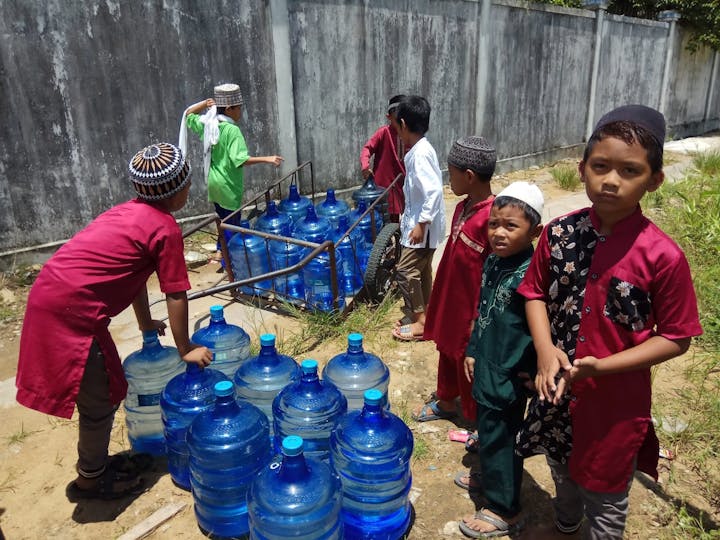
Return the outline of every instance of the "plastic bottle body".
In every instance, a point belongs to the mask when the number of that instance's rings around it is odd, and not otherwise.
[[[326,195],[326,199],[322,202],[315,205],[317,215],[325,218],[329,220],[332,229],[337,228],[340,217],[349,215],[350,211],[349,205],[344,201],[336,198],[334,189],[328,189]]]
[[[254,540],[334,540],[343,538],[343,525],[340,519],[340,513],[342,502],[342,487],[339,476],[327,464],[303,455],[301,442],[300,451],[286,451],[286,441],[292,439],[303,440],[299,437],[287,437],[283,442],[283,455],[262,470],[254,480],[248,494],[248,508],[250,532],[250,538]]]
[[[271,460],[271,447],[269,443],[269,428],[267,418],[256,406],[235,398],[233,384],[228,380],[215,385],[216,401],[212,408],[196,416],[187,431],[187,441],[189,452],[190,477],[196,517],[201,529],[207,533],[221,537],[233,537],[245,535],[249,530],[247,511],[247,492],[253,479]]]
[[[208,347],[213,354],[212,368],[223,372],[228,378],[232,379],[237,369],[250,356],[250,336],[239,326],[225,322],[223,307],[218,305],[210,307],[210,321],[208,325],[196,331],[190,340],[194,343]]]
[[[352,195],[352,198],[356,205],[361,201],[364,201],[368,207],[385,191],[384,188],[379,187],[375,184],[373,176],[369,176],[361,188],[354,191]],[[387,196],[375,207],[380,212],[384,219],[388,217],[388,209]]]
[[[320,244],[326,240],[329,234],[332,229],[330,221],[323,217],[318,216],[314,207],[309,206],[305,216],[295,222],[293,236],[296,238]]]
[[[284,269],[299,263],[303,259],[305,249],[299,245],[288,242],[276,241],[270,242],[271,262],[271,270],[277,270]],[[305,289],[301,269],[297,271],[274,278],[273,283],[276,292],[296,300],[305,300]]]
[[[274,399],[284,387],[300,378],[301,369],[293,358],[278,353],[275,346],[275,336],[271,334],[265,334],[260,337],[261,349],[258,355],[251,357],[239,367],[234,376],[234,381],[238,396],[257,406],[267,416],[270,426],[270,435],[274,434],[272,404]]]
[[[348,347],[346,351],[333,357],[326,365],[322,373],[323,380],[331,382],[341,390],[347,399],[348,403],[348,411],[361,410],[364,405],[364,393],[370,389],[377,389],[385,396],[383,405],[388,410],[390,406],[387,398],[390,379],[390,373],[386,364],[377,356],[363,349],[363,338],[361,334],[350,334],[348,338]]]
[[[332,232],[330,237],[332,241],[336,243],[336,253],[339,253],[342,259],[339,285],[341,292],[344,296],[351,296],[357,293],[363,285],[363,271],[361,265],[363,255],[364,239],[361,232],[354,228],[347,236],[346,233],[349,227],[347,216],[341,216],[339,220],[338,227]]]
[[[362,411],[352,411],[340,419],[330,441],[331,455],[331,464],[340,474],[343,486],[343,509],[341,514],[344,524],[346,538],[367,540],[384,539],[393,540],[402,538],[410,523],[411,509],[408,496],[412,481],[410,464],[413,448],[413,437],[408,427],[397,417],[381,408],[382,395],[376,391],[377,398],[373,404],[366,403]]]
[[[303,438],[305,456],[310,456],[327,462],[329,455],[329,438],[338,418],[347,412],[347,400],[335,386],[318,378],[316,361],[305,360],[301,365],[302,373],[300,380],[288,385],[278,394],[273,402],[274,433],[275,449],[279,451],[283,438],[289,435],[296,435]]]
[[[374,237],[379,233],[383,226],[383,219],[380,213],[376,209],[361,218],[362,214],[368,209],[365,201],[360,201],[357,206],[357,207],[350,215],[349,219],[351,223],[358,221],[359,222],[356,228],[360,230],[366,243],[372,245],[374,241]],[[375,224],[375,233],[373,236],[373,226],[371,214],[374,214]]]
[[[165,439],[161,415],[160,399],[162,391],[169,380],[184,371],[185,365],[176,348],[161,345],[156,330],[143,332],[143,345],[141,349],[130,354],[122,364],[128,384],[128,392],[124,403],[129,439],[134,452],[145,452],[155,455],[164,455],[166,451]]]
[[[341,253],[335,250],[335,278],[338,285],[338,296],[333,295],[332,282],[333,270],[329,253],[325,251],[315,256],[303,269],[303,278],[306,302],[315,309],[328,312],[343,309],[345,302],[340,285],[342,280],[342,267],[343,261]],[[333,301],[337,298],[337,307]]]
[[[228,243],[228,248],[234,276],[236,280],[242,280],[270,272],[269,255],[269,247],[264,238],[252,234],[237,232]],[[268,280],[263,280],[250,285],[241,286],[241,291],[247,294],[262,294],[272,288],[272,283]],[[248,220],[243,220],[239,225],[245,228],[251,228]]]
[[[293,222],[290,216],[279,212],[274,201],[269,201],[265,212],[255,220],[254,229],[276,235],[283,236],[289,236],[291,233]]]
[[[204,369],[195,364],[187,364],[185,373],[179,374],[169,381],[162,393],[160,402],[164,432],[167,446],[168,469],[174,482],[184,489],[190,490],[189,455],[186,439],[187,430],[192,421],[196,416],[212,407],[215,401],[214,387],[217,382],[228,380],[225,374],[217,370],[208,368]]]
[[[312,201],[308,198],[300,195],[296,184],[291,184],[289,188],[289,195],[279,203],[278,208],[279,212],[283,213],[289,216],[294,223],[306,216],[307,210],[308,207],[312,207]]]

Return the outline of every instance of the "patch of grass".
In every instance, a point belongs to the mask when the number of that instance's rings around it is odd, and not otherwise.
[[[31,435],[40,431],[24,431],[24,424],[21,423],[20,431],[6,438],[8,446],[15,444],[19,444],[23,442],[27,438]]]
[[[576,168],[570,165],[562,164],[554,167],[549,171],[556,183],[563,189],[570,191],[574,191],[578,189],[581,184],[579,174]]]
[[[677,514],[677,518],[675,522],[669,526],[665,532],[669,534],[669,538],[691,538],[697,540],[708,540],[720,538],[720,531],[716,529],[707,530],[703,522],[704,513],[697,517],[693,516],[688,511],[684,504],[679,510]]]
[[[4,480],[0,481],[0,493],[6,492],[15,493],[16,487],[14,483],[15,479],[14,473],[10,472],[12,473],[8,473]]]
[[[716,176],[720,175],[720,151],[715,150],[710,152],[698,153],[693,155],[693,165],[700,173],[706,176]]]
[[[422,438],[417,436],[417,434],[414,434],[414,438],[413,459],[420,461],[428,458],[430,454],[430,448],[427,442]]]
[[[291,304],[286,305],[287,311],[299,321],[300,331],[288,336],[282,336],[282,346],[277,346],[284,353],[296,357],[301,356],[323,342],[337,340],[345,341],[350,333],[358,332],[368,336],[378,333],[387,327],[387,313],[393,308],[395,299],[389,296],[377,305],[373,305],[357,302],[353,310],[345,316],[337,312],[330,313],[318,311],[304,311]]]

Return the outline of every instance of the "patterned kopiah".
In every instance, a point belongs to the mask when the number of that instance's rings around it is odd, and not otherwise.
[[[485,138],[477,136],[470,136],[456,141],[451,148],[447,158],[448,164],[456,167],[464,171],[469,169],[484,177],[490,177],[494,172],[496,165],[496,150]]]
[[[611,277],[604,310],[604,315],[609,318],[616,324],[630,331],[639,332],[645,328],[651,312],[651,302],[649,294],[633,284],[615,277]]]
[[[237,105],[243,105],[244,103],[240,88],[237,84],[227,83],[214,87],[214,100],[217,107],[229,107]]]
[[[546,301],[553,342],[568,355],[570,362],[574,362],[587,278],[596,279],[597,276],[589,275],[593,254],[598,241],[598,233],[592,225],[588,211],[562,217],[548,225],[543,234],[548,235],[551,257],[549,276],[550,285]],[[566,462],[572,446],[572,438],[569,411],[570,398],[566,395],[557,406],[542,402],[536,396],[531,400],[524,424],[516,439],[516,450],[518,454],[527,457],[534,454],[543,453],[562,463]]]
[[[190,165],[186,161],[180,149],[169,143],[158,143],[146,147],[135,154],[129,164],[129,172],[135,189],[139,197],[146,200],[160,200],[170,198],[184,188],[190,178]]]

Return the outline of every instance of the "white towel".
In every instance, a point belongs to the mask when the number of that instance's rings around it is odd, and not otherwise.
[[[203,143],[203,165],[204,177],[207,182],[211,161],[212,146],[216,144],[219,138],[219,119],[217,113],[217,109],[214,104],[207,112],[200,117],[200,122],[204,124]],[[199,106],[203,101],[190,106],[183,112],[180,127],[178,146],[186,157],[187,155],[187,126],[186,117],[189,109]]]

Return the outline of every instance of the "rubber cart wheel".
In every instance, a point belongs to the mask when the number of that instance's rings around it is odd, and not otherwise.
[[[398,223],[387,223],[377,236],[370,253],[364,279],[365,286],[364,291],[368,299],[378,303],[393,290],[396,285],[395,277],[396,273],[396,266],[399,260],[401,247],[400,242],[400,229]]]

